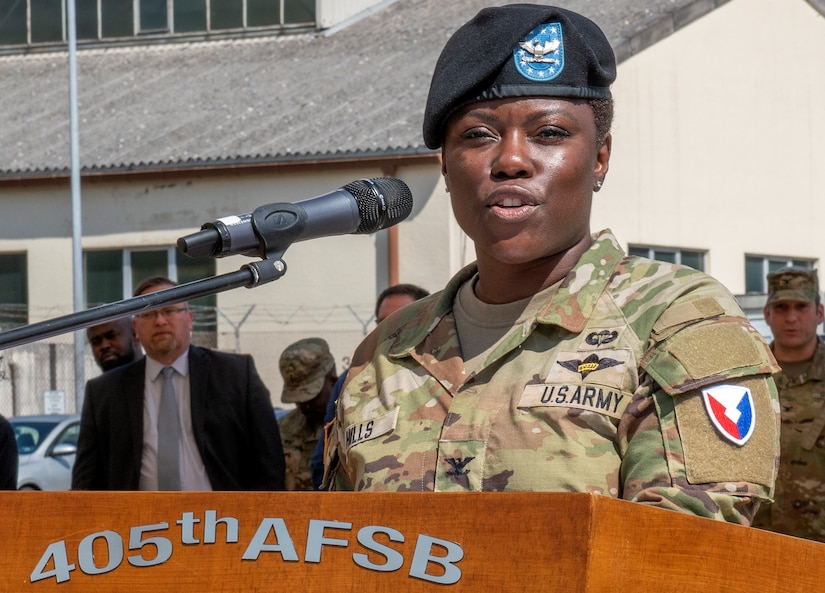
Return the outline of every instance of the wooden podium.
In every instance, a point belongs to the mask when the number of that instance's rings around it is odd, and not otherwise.
[[[255,592],[414,592],[423,591],[491,593],[517,592],[576,593],[816,592],[825,590],[825,545],[584,493],[226,493],[0,492],[2,535],[0,591],[17,592]]]

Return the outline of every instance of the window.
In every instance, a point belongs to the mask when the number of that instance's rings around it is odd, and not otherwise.
[[[704,271],[704,264],[705,252],[696,250],[656,247],[638,246],[630,245],[628,251],[629,255],[639,256],[666,262],[671,263],[685,265],[700,271]]]
[[[80,427],[80,423],[78,422],[72,424],[64,429],[62,433],[55,439],[54,446],[56,447],[60,445],[70,445],[76,447],[78,439]]]
[[[763,294],[767,293],[767,274],[778,270],[782,268],[791,266],[806,269],[814,269],[816,266],[816,260],[810,259],[790,258],[778,256],[762,256],[746,255],[745,268],[745,287],[747,293],[756,293]]]
[[[86,305],[92,307],[132,297],[135,286],[145,279],[153,276],[165,276],[182,284],[215,275],[216,268],[214,259],[190,259],[173,246],[167,248],[88,251],[84,253],[86,292]],[[216,295],[209,295],[188,302],[194,313],[193,343],[205,346],[215,346],[217,328]]]
[[[62,39],[63,31],[62,23],[65,16],[61,0],[31,0],[31,42],[36,43]],[[25,28],[22,28],[23,38],[13,43],[26,43]],[[9,18],[9,24],[16,25],[17,19]],[[20,6],[25,10],[25,2],[16,2]],[[82,24],[78,21],[78,30],[82,29]],[[3,43],[12,43],[11,39],[7,41],[3,38]]]
[[[28,324],[27,260],[26,253],[18,254],[0,253],[0,332]]]
[[[240,33],[265,29],[315,28],[315,0],[75,0],[76,36],[78,43],[142,37],[166,38],[195,33]],[[12,2],[0,2],[0,45],[25,46],[44,44],[64,44],[69,40],[65,25],[66,13],[66,0],[17,0]]]

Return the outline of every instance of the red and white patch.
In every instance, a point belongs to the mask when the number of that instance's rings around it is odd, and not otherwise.
[[[744,387],[735,385],[718,385],[702,390],[704,403],[712,422],[724,438],[740,446],[745,444],[753,433],[756,421],[754,404],[750,390]]]

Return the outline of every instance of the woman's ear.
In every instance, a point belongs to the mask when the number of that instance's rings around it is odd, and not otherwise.
[[[593,191],[599,191],[604,183],[609,167],[609,163],[612,147],[612,134],[606,134],[602,143],[597,152],[596,164],[594,168],[594,178]]]
[[[444,150],[442,145],[442,149],[439,155],[439,161],[441,165],[441,172],[444,179],[447,194],[450,193],[449,184],[447,180],[447,171],[445,161],[443,157],[443,152]]]

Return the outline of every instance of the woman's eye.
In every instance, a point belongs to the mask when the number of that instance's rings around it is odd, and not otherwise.
[[[488,138],[493,136],[487,129],[483,128],[472,128],[462,133],[461,136],[464,139],[475,139]]]
[[[547,126],[538,130],[536,135],[543,138],[565,138],[571,136],[568,132],[561,128],[554,126]]]

